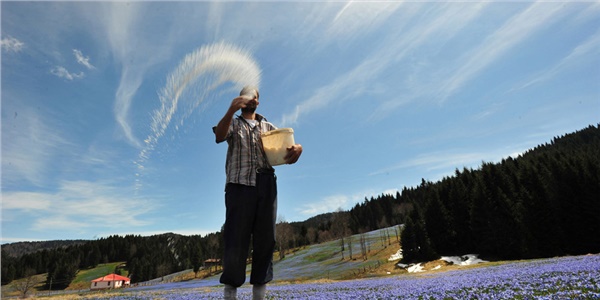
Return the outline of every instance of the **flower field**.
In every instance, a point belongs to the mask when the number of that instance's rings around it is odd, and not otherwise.
[[[340,281],[291,284],[269,284],[267,299],[600,299],[600,254],[590,255],[513,262],[502,264],[488,264],[484,266],[449,271],[413,274],[375,278]],[[104,294],[92,294],[80,297],[88,299],[162,299],[166,300],[193,299],[220,299],[222,295],[221,286],[187,286],[164,284],[155,287],[151,290],[125,290],[108,292]],[[238,299],[251,299],[251,286],[245,285],[238,289]]]

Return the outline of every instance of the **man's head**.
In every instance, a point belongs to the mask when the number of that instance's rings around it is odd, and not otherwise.
[[[259,100],[259,93],[258,88],[257,88],[253,86],[245,86],[240,92],[240,96],[247,95],[245,96],[249,96],[254,99],[252,100],[254,101],[249,102],[247,106],[244,108],[242,108],[242,112],[250,113],[254,113],[259,103],[258,98]]]
[[[255,96],[256,96],[257,100],[259,97],[259,93],[258,88],[257,88],[253,86],[244,86],[240,92],[240,96],[244,95]]]

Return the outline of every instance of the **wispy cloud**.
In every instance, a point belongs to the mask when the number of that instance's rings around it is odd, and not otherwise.
[[[82,71],[78,72],[73,72],[69,71],[66,67],[62,66],[56,66],[49,71],[56,76],[62,78],[72,81],[72,80],[84,78],[86,74]],[[73,49],[73,53],[75,57],[77,63],[84,66],[90,70],[96,68],[89,62],[90,58],[85,56],[84,56],[80,49]]]
[[[469,49],[456,59],[456,63],[446,64],[442,70],[435,62],[435,56],[439,54],[446,42],[458,36],[466,35],[472,28],[471,24],[483,15],[491,3],[464,3],[448,3],[433,7],[429,5],[416,8],[412,5],[404,11],[393,8],[395,24],[382,23],[368,24],[369,29],[384,25],[393,26],[394,30],[390,29],[385,41],[379,45],[360,63],[351,70],[317,89],[315,93],[283,116],[281,123],[285,126],[297,123],[302,116],[334,105],[356,100],[358,95],[368,90],[377,82],[385,82],[381,75],[396,67],[404,71],[389,71],[394,74],[405,74],[404,79],[396,75],[393,83],[399,96],[389,95],[381,101],[370,117],[371,120],[387,116],[403,105],[424,99],[441,103],[469,84],[479,73],[498,61],[507,53],[531,35],[557,21],[561,12],[561,3],[534,3],[508,20],[479,44]],[[367,26],[360,16],[360,9],[354,12],[355,3],[349,3],[340,9],[331,28],[337,28],[339,36],[343,34],[342,28],[353,27],[348,22],[354,19],[359,25]],[[418,15],[420,20],[412,26],[405,26],[408,20],[414,20]],[[337,21],[346,25],[337,27]],[[412,62],[415,58],[423,64]],[[374,14],[383,14],[381,10]]]
[[[75,56],[78,63],[84,66],[88,69],[95,69],[95,68],[89,61],[89,57],[84,56],[81,50],[75,49],[73,49],[73,52]]]
[[[351,199],[345,195],[333,195],[325,198],[321,201],[306,204],[301,207],[297,209],[301,214],[305,215],[309,215],[313,216],[319,214],[335,211],[339,208],[343,208],[347,206]]]
[[[505,22],[503,26],[493,33],[477,47],[473,49],[465,55],[460,63],[461,67],[456,70],[451,77],[441,83],[439,91],[439,98],[444,101],[457,91],[467,84],[472,79],[484,69],[499,59],[518,44],[537,31],[558,20],[556,16],[561,10],[563,5],[562,3],[546,3],[536,2],[520,13]]]
[[[142,148],[143,144],[138,138],[133,131],[129,114],[132,103],[150,68],[163,61],[170,58],[170,53],[174,43],[170,40],[177,35],[169,31],[178,26],[168,27],[163,26],[158,27],[151,23],[152,18],[145,18],[145,14],[152,14],[146,3],[138,2],[127,3],[123,2],[104,3],[101,21],[108,39],[107,45],[111,53],[121,67],[120,78],[115,97],[114,112],[115,118],[128,142],[138,148]],[[149,27],[153,28],[152,34],[141,35],[136,33],[148,31]]]
[[[57,66],[53,68],[50,71],[52,74],[58,76],[56,77],[64,78],[71,81],[75,79],[79,79],[84,77],[84,73],[82,72],[76,73],[72,73],[68,71],[65,67],[61,66]]]
[[[336,102],[341,103],[352,99],[364,91],[365,85],[385,68],[389,65],[387,59],[392,52],[387,49],[385,54],[375,53],[348,72],[339,77],[334,79],[328,84],[316,89],[315,93],[306,100],[295,106],[292,112],[283,115],[282,119],[279,123],[285,126],[296,124],[301,115],[308,114],[319,109],[323,109]],[[374,30],[382,25],[385,20],[398,8],[399,2],[387,5],[377,5],[373,3],[357,3],[349,2],[338,11],[325,31],[325,35],[321,36],[323,45],[339,39],[354,39],[369,31]],[[316,13],[310,20],[314,22],[331,19]]]
[[[41,114],[35,109],[20,103],[10,101],[3,105],[3,109],[15,112],[14,117],[2,120],[2,140],[9,142],[2,142],[2,179],[4,188],[18,182],[24,182],[36,186],[42,186],[47,182],[49,174],[52,170],[53,164],[57,162],[59,155],[70,155],[72,150],[76,148],[65,135],[59,124],[46,115]]]
[[[127,140],[133,145],[137,147],[143,146],[135,136],[129,123],[129,110],[134,97],[142,82],[144,74],[147,68],[145,64],[147,60],[142,58],[134,60],[135,55],[134,52],[145,56],[142,51],[138,50],[147,48],[140,45],[141,41],[133,35],[135,24],[139,17],[139,9],[141,4],[137,3],[120,3],[114,2],[107,5],[104,15],[107,19],[105,25],[105,29],[108,36],[108,45],[111,51],[117,60],[122,66],[120,82],[115,96],[114,113],[117,122],[120,126]]]
[[[17,197],[11,198],[4,194],[2,198],[2,210],[11,210],[15,209],[17,210],[28,211],[47,210],[52,207],[52,202],[46,195],[34,192],[20,192]]]
[[[600,30],[598,32],[576,47],[564,58],[554,65],[541,71],[533,76],[533,78],[529,78],[525,83],[521,83],[511,91],[528,88],[528,87],[545,82],[554,78],[559,74],[572,67],[588,63],[590,57],[596,57],[600,56]]]
[[[3,213],[14,214],[26,214],[33,219],[30,225],[32,230],[39,231],[57,230],[82,232],[89,227],[111,229],[134,227],[147,225],[151,222],[142,219],[143,215],[157,208],[148,201],[128,197],[126,193],[114,187],[114,184],[109,183],[82,181],[63,181],[59,188],[56,192],[4,192],[2,196],[2,207]]]
[[[337,12],[326,30],[326,34],[331,38],[340,39],[351,39],[377,29],[390,17],[394,14],[394,13],[402,4],[402,2],[361,2],[349,1]]]
[[[417,52],[424,43],[433,39],[442,44],[459,33],[462,28],[476,17],[487,4],[483,3],[465,7],[457,5],[442,5],[436,10],[437,14],[406,30],[401,29],[416,15],[420,13],[417,6],[393,16],[395,22],[388,24],[381,21],[374,22],[375,16],[382,15],[383,19],[390,18],[392,12],[397,11],[398,5],[383,10],[379,5],[377,10],[372,10],[372,18],[360,17],[362,6],[357,6],[358,9],[350,13],[351,6],[349,4],[338,13],[337,20],[346,15],[348,19],[342,19],[334,23],[335,27],[345,28],[355,26],[372,30],[384,25],[393,27],[382,44],[371,48],[375,49],[365,59],[348,72],[344,73],[327,84],[317,89],[313,95],[296,106],[293,111],[284,115],[281,122],[287,125],[297,123],[300,116],[329,106],[335,103],[342,103],[353,100],[364,91],[371,89],[375,82],[382,81],[379,77],[387,71],[397,69],[401,61],[409,55]],[[395,108],[416,98],[416,93],[422,93],[421,89],[412,95],[405,95],[401,98],[395,97],[390,101],[384,101],[375,114],[389,113]],[[350,25],[351,21],[358,23],[358,25]],[[429,88],[425,88],[425,92],[430,92]]]
[[[374,60],[369,60],[364,62],[353,70],[340,77],[336,78],[333,82],[328,85],[318,88],[316,92],[310,97],[296,106],[292,112],[284,115],[279,123],[283,126],[287,126],[292,124],[296,124],[301,115],[309,114],[314,111],[325,108],[334,102],[343,102],[354,98],[364,89],[363,82],[367,81],[378,72],[383,65]]]
[[[396,164],[391,165],[385,168],[370,173],[369,176],[379,175],[402,169],[411,168],[417,168],[422,171],[428,172],[437,171],[441,171],[448,174],[452,173],[456,168],[460,169],[464,167],[469,168],[478,168],[482,162],[497,162],[504,158],[511,157],[516,157],[528,149],[526,148],[532,146],[528,143],[524,142],[517,145],[514,145],[509,148],[499,148],[491,150],[484,149],[480,151],[475,151],[471,150],[461,151],[460,149],[443,151],[437,151],[421,154],[409,159],[404,160]]]
[[[372,197],[376,197],[382,195],[395,195],[398,191],[397,187],[392,189],[387,189],[382,191],[378,191],[371,189],[365,190],[351,194],[338,194],[327,196],[322,199],[311,203],[307,203],[296,209],[296,211],[305,216],[314,216],[320,214],[336,211],[340,209],[345,210],[351,209],[354,205]]]
[[[461,63],[451,64],[446,64],[448,69],[440,69],[440,64],[436,62],[437,55],[444,52],[444,46],[453,39],[461,36],[470,30],[470,25],[475,24],[477,19],[481,17],[490,3],[482,2],[480,3],[469,3],[465,4],[451,3],[439,7],[435,10],[427,11],[426,16],[421,17],[421,23],[408,27],[406,31],[399,35],[389,48],[395,53],[393,62],[401,68],[404,75],[396,89],[403,92],[400,97],[390,97],[391,99],[382,102],[369,118],[371,120],[383,118],[389,115],[401,106],[426,99],[430,101],[439,96],[439,86],[455,71],[455,67]]]
[[[3,38],[0,41],[1,49],[6,52],[11,53],[15,53],[20,52],[23,48],[25,44],[14,37],[8,36],[9,37]]]

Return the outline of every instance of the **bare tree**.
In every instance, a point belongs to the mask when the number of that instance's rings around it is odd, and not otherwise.
[[[362,258],[366,261],[368,258],[367,252],[368,252],[367,246],[366,243],[366,239],[364,233],[361,233],[360,236],[360,241]]]
[[[342,257],[342,260],[344,260],[344,255],[345,247],[344,238],[350,234],[349,223],[349,216],[346,212],[341,209],[343,208],[339,208],[334,215],[332,220],[331,233],[334,239],[339,237],[340,241],[340,245]]]
[[[328,230],[320,230],[318,234],[318,240],[317,242],[321,243],[326,241],[330,241],[333,240],[331,232]]]
[[[341,252],[342,256],[341,260],[343,261],[345,259],[344,256],[345,245],[344,241],[344,237],[343,236],[340,240]]]
[[[278,221],[276,225],[276,241],[279,247],[280,256],[280,260],[285,258],[285,253],[288,247],[293,235],[293,231],[292,226],[288,223],[282,215],[278,216]]]
[[[161,281],[164,281],[164,277],[170,273],[171,267],[169,263],[163,263],[159,265],[158,265],[156,270],[157,272],[157,276],[160,277],[161,277]]]
[[[309,227],[307,230],[306,237],[309,243],[310,244],[314,244],[318,241],[319,233],[317,229],[313,227]]]
[[[401,233],[403,228],[402,226],[404,225],[396,225],[398,226],[394,226],[395,231],[396,235],[396,237],[398,244],[401,244]]]
[[[21,293],[21,294],[23,298],[27,298],[28,293],[35,285],[39,283],[35,278],[35,270],[31,268],[27,268],[25,271],[25,278],[14,283],[14,288]]]
[[[350,237],[349,235],[347,239],[346,237],[348,251],[349,253],[349,260],[353,260],[352,243],[352,237],[350,234]]]

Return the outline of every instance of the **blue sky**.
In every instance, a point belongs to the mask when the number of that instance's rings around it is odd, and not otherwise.
[[[93,239],[114,234],[204,234],[220,230],[224,220],[225,144],[216,144],[210,128],[218,122],[246,79],[260,80],[261,100],[258,111],[279,127],[292,127],[304,153],[297,164],[276,166],[279,188],[279,216],[285,221],[301,221],[318,214],[350,208],[368,198],[418,185],[422,179],[434,181],[453,174],[456,169],[479,167],[482,161],[491,162],[518,155],[557,136],[600,123],[600,3],[596,1],[562,2],[309,2],[1,2],[1,142],[2,242],[66,239]],[[170,73],[180,80],[185,56],[195,53],[204,53],[190,67],[212,59],[221,64],[231,60],[234,67],[249,68],[259,75],[211,86],[224,69],[192,77],[175,103]]]

